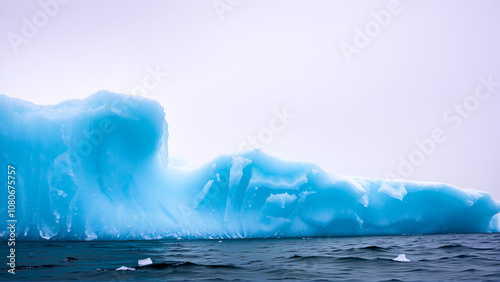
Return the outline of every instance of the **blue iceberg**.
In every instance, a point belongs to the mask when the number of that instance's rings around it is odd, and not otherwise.
[[[0,95],[0,162],[4,170],[15,170],[15,187],[10,187],[8,173],[0,173],[0,183],[5,186],[1,193],[0,215],[6,221],[16,218],[16,238],[25,240],[117,240],[174,238],[183,239],[254,238],[320,236],[336,236],[499,232],[499,220],[500,204],[487,193],[475,190],[462,190],[446,184],[345,176],[324,171],[313,163],[285,161],[271,156],[259,150],[248,150],[229,155],[222,155],[203,166],[194,169],[169,164],[168,147],[168,127],[163,108],[158,102],[143,98],[102,91],[82,100],[69,100],[56,105],[42,106]],[[10,189],[15,189],[15,205],[7,204]],[[0,237],[4,240],[10,236],[10,230],[1,230]]]

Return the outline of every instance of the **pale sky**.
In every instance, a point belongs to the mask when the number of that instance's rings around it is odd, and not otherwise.
[[[447,182],[458,187],[485,190],[500,200],[500,132],[500,1],[393,1],[245,0],[207,0],[136,1],[68,0],[13,1],[0,0],[0,93],[42,104],[53,104],[67,99],[84,98],[102,89],[129,94],[137,87],[147,86],[147,97],[157,100],[164,106],[170,129],[169,153],[196,165],[203,164],[219,154],[235,152],[245,140],[254,136],[265,152],[283,158],[316,162],[326,170],[341,174],[384,177],[390,172],[411,180]],[[413,158],[413,171],[398,172],[402,159]],[[434,137],[438,141],[427,142],[427,153],[414,142]],[[284,123],[276,113],[285,110],[292,117]],[[159,74],[156,81],[148,77],[155,70]],[[345,49],[355,52],[346,57]]]

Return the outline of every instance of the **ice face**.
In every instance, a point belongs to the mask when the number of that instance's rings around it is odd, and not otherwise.
[[[162,107],[156,101],[102,91],[84,100],[71,100],[52,106],[41,106],[0,95],[0,164],[7,170],[8,165],[15,168],[16,205],[15,212],[17,238],[29,240],[108,240],[176,238],[242,238],[364,235],[499,232],[498,217],[500,204],[487,193],[474,190],[463,190],[444,184],[343,176],[327,172],[313,163],[284,161],[257,150],[248,150],[229,155],[222,155],[202,167],[189,169],[168,164],[168,127]],[[1,192],[0,216],[9,220],[7,173],[1,173],[0,182],[4,187]],[[9,230],[0,233],[2,239],[8,239]]]

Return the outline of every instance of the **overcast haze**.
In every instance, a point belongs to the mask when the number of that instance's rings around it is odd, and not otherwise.
[[[73,0],[66,4],[57,4],[57,8],[29,39],[23,35],[24,17],[33,24],[35,14],[43,21],[44,10],[37,1],[0,1],[0,93],[42,104],[51,104],[72,98],[84,98],[102,89],[130,94],[155,68],[166,74],[147,93],[147,97],[158,100],[165,108],[170,133],[169,148],[171,155],[181,157],[195,165],[201,164],[221,153],[235,152],[249,137],[256,136],[265,151],[278,157],[315,162],[327,170],[341,174],[382,177],[392,173],[413,180],[446,182],[458,187],[486,190],[500,200],[499,174],[500,160],[500,85],[481,83],[480,77],[500,82],[500,1],[401,1],[399,5],[385,1],[275,1],[271,0],[169,1],[119,1]],[[374,14],[386,9],[391,15],[389,23],[371,31],[370,42],[348,57],[341,46],[356,46],[357,30],[373,25]],[[432,139],[434,130],[441,132],[439,140],[429,154],[423,156],[414,140]],[[407,176],[397,172],[402,158],[407,159],[424,156]],[[275,113],[284,109],[295,117],[283,123]],[[465,103],[467,107],[459,114],[454,106]],[[472,97],[478,87],[481,99]],[[390,12],[388,6],[394,5],[396,13]]]

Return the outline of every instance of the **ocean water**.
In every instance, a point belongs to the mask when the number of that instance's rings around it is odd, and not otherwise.
[[[16,275],[9,274],[3,262],[0,280],[72,280],[76,279],[95,280],[206,280],[350,280],[495,280],[500,281],[500,234],[460,234],[452,235],[345,237],[266,239],[212,240],[109,241],[105,242],[16,242]],[[153,265],[138,267],[138,259],[152,258]],[[401,254],[405,254],[409,262],[394,261]],[[3,254],[7,255],[7,243],[1,241]],[[130,267],[136,270],[115,270],[122,266]]]

